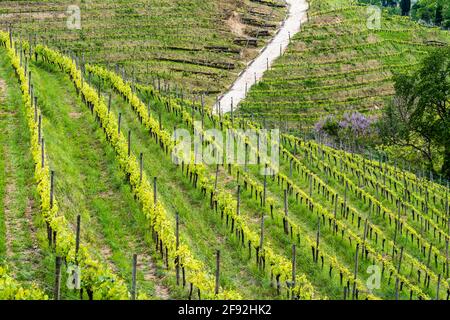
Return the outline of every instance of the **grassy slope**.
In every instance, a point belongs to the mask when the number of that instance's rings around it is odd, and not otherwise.
[[[253,113],[266,116],[269,123],[279,123],[284,129],[286,120],[291,128],[309,128],[320,118],[330,114],[341,114],[349,111],[356,110],[366,113],[375,113],[383,106],[393,93],[392,73],[410,70],[433,46],[421,45],[427,40],[450,41],[450,36],[448,32],[425,28],[407,19],[383,12],[381,19],[381,30],[368,29],[367,9],[363,6],[347,7],[353,2],[349,0],[327,0],[325,1],[311,1],[310,20],[293,40],[288,49],[287,53],[277,60],[272,69],[265,74],[262,81],[250,91],[249,98],[242,103],[241,112],[245,114]],[[345,10],[338,9],[346,6]]]
[[[2,156],[0,162],[0,202],[1,206],[0,217],[0,263],[5,263],[10,269],[15,278],[26,283],[37,282],[43,289],[45,286],[43,279],[49,267],[41,250],[39,244],[42,234],[36,215],[38,209],[35,205],[35,191],[33,177],[33,168],[31,156],[29,152],[29,142],[28,131],[22,106],[21,94],[12,69],[5,55],[0,55],[0,78],[2,82],[2,87],[0,95],[0,148]]]
[[[322,295],[332,299],[342,299],[342,290],[339,277],[329,277],[328,269],[321,269],[312,259],[310,246],[297,245],[297,270],[305,273],[315,287]],[[322,228],[321,235],[321,250],[335,256],[348,270],[352,270],[354,263],[354,252],[344,241],[333,235],[329,228]],[[270,214],[266,212],[265,231],[265,240],[273,246],[277,252],[281,253],[289,259],[291,254],[291,244],[297,242],[283,233],[280,223],[269,218]],[[289,204],[289,214],[297,224],[302,227],[303,233],[300,237],[304,237],[306,233],[310,238],[315,239],[317,230],[317,216],[306,209],[305,205],[297,204],[293,196],[288,198]],[[261,212],[259,201],[252,198],[249,192],[242,191],[241,200],[241,212],[248,217],[248,223],[255,232],[259,231],[259,219]],[[268,178],[268,196],[275,200],[274,210],[284,211],[284,190],[275,180]],[[219,185],[230,193],[235,194],[238,183],[236,177],[232,177],[224,170],[220,170]],[[260,168],[254,165],[249,165],[247,173],[262,185],[263,177],[259,174]],[[294,180],[306,193],[308,189],[308,182],[295,174]],[[360,269],[364,270],[370,265],[370,261],[360,261]],[[289,166],[282,162],[281,171],[288,175]],[[368,275],[362,272],[357,277],[365,282]],[[212,122],[206,121],[206,128],[212,128]],[[314,197],[322,205],[326,201]],[[210,174],[214,175],[214,168],[210,167]],[[383,281],[383,285],[387,285],[387,281]],[[375,294],[383,294],[380,290]],[[199,121],[201,116],[197,115]],[[390,291],[385,290],[384,294]]]
[[[140,291],[154,297],[167,298],[167,288],[161,285],[157,269],[150,255],[150,250],[144,242],[144,227],[139,209],[114,160],[114,153],[107,145],[90,114],[77,97],[68,79],[36,65],[33,69],[35,73],[34,81],[41,109],[43,110],[45,139],[51,168],[55,171],[55,191],[61,210],[69,221],[75,222],[76,215],[80,214],[82,221],[82,241],[88,242],[96,249],[99,259],[105,260],[126,280],[131,281],[131,271],[132,253],[139,254],[138,286]]]
[[[354,248],[349,247],[347,242],[341,240],[337,237],[332,235],[329,229],[325,228],[322,232],[321,237],[322,249],[337,255],[338,258],[351,270],[354,263]],[[388,224],[385,220],[378,217],[371,217],[367,206],[357,197],[350,195],[347,200],[349,205],[355,208],[362,215],[363,219],[367,218],[375,224],[379,226],[389,240],[394,238],[394,224]],[[295,205],[291,199],[290,209],[291,215],[294,215],[297,222],[304,226],[309,231],[310,237],[316,229],[316,217],[305,210],[305,206]],[[330,186],[339,192],[341,198],[344,193],[344,189],[341,184],[328,176],[309,160],[300,156],[301,161],[311,170],[320,176]],[[423,255],[414,245],[402,238],[403,239],[397,239],[399,247],[403,246],[406,252],[419,261],[426,263]],[[242,211],[253,219],[258,219],[258,206],[248,198],[243,198]],[[391,300],[394,295],[392,278],[384,277],[381,290],[377,292],[380,296]],[[272,194],[277,200],[277,208],[282,207],[282,190],[274,183],[269,185]],[[360,272],[358,276],[365,280],[370,275],[364,272],[372,263],[371,260],[364,259],[360,261],[359,268]],[[316,284],[320,284],[321,274],[315,270],[315,273],[308,272],[308,263],[301,263],[300,269],[311,275],[312,281]],[[333,207],[328,200],[314,191],[313,196],[314,200],[321,204],[332,213]],[[294,174],[294,180],[298,186],[306,192],[308,192],[308,181],[304,177]],[[231,194],[235,194],[236,187],[236,183],[226,176],[223,179],[221,174],[220,182],[226,180],[224,184]],[[362,238],[363,237],[361,228],[352,227],[353,223],[344,222],[357,234]],[[382,197],[383,204],[395,212],[395,204]],[[417,282],[409,270],[409,266],[406,266],[401,272],[411,278],[413,283]],[[321,289],[326,291],[332,297],[336,297],[330,289],[333,287],[322,284]],[[289,164],[283,161],[281,170],[287,175],[289,171]],[[169,121],[163,116],[163,122],[166,129],[171,127],[175,124]],[[434,285],[424,290],[431,296],[434,296]],[[415,222],[408,221],[416,230],[420,230],[420,225]],[[356,183],[358,183],[357,176],[353,174],[347,176]],[[428,234],[424,234],[424,237],[436,243],[436,239]],[[407,292],[402,292],[400,295],[407,299]],[[378,252],[382,252],[380,244],[376,246]],[[289,248],[288,242],[284,242],[284,249]],[[304,252],[304,257],[307,261],[308,252]],[[392,263],[396,263],[396,258],[392,258]],[[256,169],[253,174],[258,177]],[[374,189],[368,192],[375,194]],[[334,277],[330,283],[336,280]],[[277,232],[273,230],[268,232]],[[436,267],[431,266],[433,270]],[[435,272],[441,272],[435,269]]]
[[[208,203],[203,200],[202,194],[186,181],[180,171],[167,157],[153,140],[149,139],[148,134],[141,126],[128,105],[119,97],[113,95],[112,111],[116,113],[121,112],[122,116],[121,126],[124,132],[132,131],[132,150],[137,155],[142,151],[144,155],[144,169],[149,177],[158,176],[158,195],[172,215],[179,211],[180,217],[180,230],[182,238],[190,247],[197,257],[204,261],[213,274],[215,269],[215,250],[221,250],[221,286],[239,291],[245,297],[250,299],[257,298],[267,298],[272,296],[273,290],[269,289],[269,284],[262,277],[259,271],[252,264],[253,260],[249,260],[245,250],[239,249],[236,240],[227,238],[226,228],[222,225],[218,216],[212,213]]]
[[[186,188],[192,188],[179,171],[173,172],[168,158],[153,141],[142,139],[141,135],[146,136],[136,117],[131,114],[130,107],[122,101],[120,111],[125,120],[124,130],[132,129],[132,138],[135,154],[144,153],[144,158],[152,157],[150,162],[144,161],[147,165],[151,165],[156,168],[153,172],[158,172],[158,179],[163,185],[160,190],[164,199],[176,210],[180,210],[182,217],[186,214],[183,209],[193,199],[203,206],[204,217],[211,217],[212,221],[218,225],[218,229],[223,230],[223,223],[213,215],[211,216],[212,211],[208,205],[208,200],[196,192],[187,195],[183,189],[178,192],[174,192],[176,185],[174,181],[181,181]],[[297,256],[297,269],[307,274],[319,293],[330,298],[340,298],[342,294],[338,278],[329,279],[327,270],[320,269],[312,260],[309,247],[304,246],[299,248]],[[289,259],[291,254],[290,240],[288,236],[284,235],[278,224],[268,219],[266,223],[265,239],[276,251]],[[251,229],[258,234],[260,229],[259,219],[261,212],[258,201],[254,200],[248,193],[243,192],[241,199],[241,211]],[[155,116],[160,113],[163,127],[170,132],[175,125],[178,129],[184,126],[175,115],[167,114],[162,107],[151,101],[152,108],[151,112]],[[333,250],[350,270],[353,263],[353,253],[344,247],[338,247],[342,242],[336,242],[325,232],[325,236],[331,240],[330,245],[323,245],[323,249],[328,251]],[[218,186],[235,195],[237,184],[236,179],[221,169],[218,182]],[[191,247],[198,251],[200,255],[212,256],[215,241],[214,234],[208,240],[206,246],[197,241],[191,242]],[[186,227],[190,228],[190,224],[195,221],[192,231],[188,232],[191,237],[197,239],[201,230],[207,227],[197,227],[202,221],[189,215],[184,217],[187,223]],[[316,231],[315,218],[305,217],[303,224],[313,238]],[[275,187],[276,183],[270,183],[272,194],[278,202],[277,209],[280,209],[282,192]],[[292,213],[300,217],[308,212],[300,206],[291,205]],[[236,268],[248,264],[245,255],[240,257],[245,261],[235,260]],[[242,270],[236,280],[243,281],[244,274]],[[209,174],[214,175],[214,167],[209,167]],[[241,284],[237,287],[242,291],[245,286]],[[206,126],[211,127],[211,123],[206,120]],[[134,124],[130,127],[126,124],[130,122]],[[189,213],[196,209],[189,209]],[[152,148],[147,150],[146,145]],[[153,155],[157,156],[154,162]],[[250,269],[254,269],[250,263]],[[228,233],[223,236],[229,237]],[[167,184],[170,188],[166,189]],[[362,278],[366,277],[363,273]]]
[[[57,173],[57,195],[62,209],[73,220],[76,213],[81,210],[83,214],[83,221],[87,221],[85,240],[96,244],[99,252],[109,258],[121,274],[129,275],[129,249],[135,250],[134,239],[144,239],[145,225],[139,218],[139,209],[133,210],[134,202],[122,177],[117,176],[118,169],[115,165],[114,156],[107,146],[92,117],[76,96],[68,79],[40,63],[35,69],[38,92],[46,120],[44,128],[49,146],[50,161]],[[182,237],[190,246],[195,254],[207,264],[210,272],[214,271],[214,251],[219,247],[222,252],[222,266],[221,283],[224,287],[237,289],[247,298],[274,298],[274,290],[270,289],[268,281],[256,270],[245,249],[239,249],[234,236],[230,237],[219,217],[209,207],[209,199],[205,198],[189,184],[187,180],[142,128],[128,105],[113,94],[113,112],[122,112],[122,129],[126,132],[131,129],[134,154],[144,153],[144,167],[148,176],[158,175],[159,197],[173,215],[179,210],[182,223]],[[298,250],[298,270],[306,273],[319,292],[331,298],[338,298],[342,296],[339,278],[336,274],[329,280],[327,268],[322,270],[312,263],[309,248],[304,246]],[[348,269],[352,269],[354,251],[347,243],[332,235],[330,229],[324,227],[321,234],[321,249],[333,253]],[[274,221],[267,219],[266,224],[266,241],[279,253],[289,258],[291,241]],[[317,217],[307,211],[304,205],[297,205],[290,199],[290,213],[312,238],[316,230]],[[258,203],[243,192],[241,209],[251,229],[258,233],[260,210]],[[157,106],[152,101],[152,113],[161,112],[163,125],[169,132],[174,125],[183,126],[175,115],[167,114],[161,106]],[[236,183],[234,178],[221,170],[219,185],[235,195]],[[276,201],[276,209],[282,209],[282,189],[269,178],[269,193]],[[393,298],[393,282],[384,278],[380,295],[385,298]],[[348,199],[349,203],[367,216],[367,207],[357,198],[351,195]],[[399,239],[407,251],[422,260],[421,253],[403,239]],[[359,278],[365,280],[369,275],[364,272],[370,264],[371,260],[361,260]],[[296,184],[307,193],[308,187],[307,179],[294,174]],[[393,227],[374,219],[389,237],[393,237]],[[327,176],[305,158],[301,160],[325,180]],[[168,273],[162,283],[172,288],[174,284],[172,273]],[[113,192],[107,195],[120,203],[120,209],[104,199],[105,192]],[[330,206],[321,195],[314,193],[313,198],[331,210]],[[338,190],[341,196],[344,192],[341,186],[331,178],[328,184]],[[147,286],[141,275],[140,287],[152,293],[159,290]],[[256,179],[262,181],[255,167],[248,172]],[[289,166],[283,161],[281,170],[287,174]],[[182,296],[181,290],[176,290],[174,297]],[[428,292],[432,294],[434,287],[433,283]],[[209,174],[213,174],[215,168],[209,168]],[[402,298],[407,298],[407,292],[402,292]],[[211,128],[211,123],[207,121],[206,126]],[[407,273],[408,264],[402,272]],[[127,215],[127,211],[134,211],[131,215]],[[145,245],[153,246],[151,241]],[[391,206],[386,200],[384,205]]]
[[[108,147],[104,148],[104,139],[88,110],[81,106],[68,80],[63,75],[54,72],[46,66],[40,64],[33,69],[37,73],[34,80],[38,88],[38,94],[45,120],[44,127],[51,166],[56,172],[56,192],[61,209],[72,222],[79,211],[82,215],[85,239],[98,248],[99,254],[110,261],[125,279],[129,278],[130,257],[133,252],[133,243],[139,241],[141,235],[145,233],[145,223],[134,203],[128,188],[123,182],[123,177],[118,176],[113,155]],[[176,208],[180,214],[182,238],[190,245],[196,256],[205,262],[213,274],[215,266],[214,256],[216,248],[222,251],[221,274],[222,286],[235,289],[248,298],[266,298],[272,296],[273,290],[246,256],[246,250],[238,250],[235,241],[226,239],[225,228],[221,226],[219,217],[212,215],[208,205],[202,201],[202,195],[186,182],[182,180],[181,174],[169,165],[158,146],[148,141],[148,134],[143,130],[139,130],[139,125],[130,111],[118,97],[113,97],[112,112],[122,111],[122,130],[133,129],[133,152],[144,151],[144,167],[149,177],[157,173],[159,197],[174,216]],[[165,276],[162,283],[173,288],[174,283],[172,274],[160,271]],[[188,292],[178,290],[174,296],[185,297]],[[139,283],[145,288],[146,283],[141,277]],[[145,245],[152,248],[154,244],[148,240]],[[112,183],[106,177],[114,178]]]
[[[256,53],[255,48],[233,43],[234,39],[255,36],[260,29],[273,34],[278,23],[283,19],[285,9],[272,7],[247,0],[215,0],[211,1],[197,0],[151,0],[91,1],[79,4],[81,11],[82,30],[68,30],[66,13],[67,5],[72,5],[74,1],[62,0],[55,0],[47,2],[4,1],[0,3],[0,13],[6,14],[0,18],[0,24],[5,26],[10,23],[24,36],[35,33],[40,38],[54,46],[59,46],[84,56],[89,62],[124,66],[129,76],[133,74],[142,81],[149,81],[157,77],[170,81],[172,89],[177,86],[185,91],[206,92],[214,96],[223,91]],[[259,48],[270,37],[261,37]],[[274,1],[283,4],[281,0]]]

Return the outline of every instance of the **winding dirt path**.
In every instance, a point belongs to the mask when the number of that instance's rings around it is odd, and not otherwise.
[[[219,97],[217,103],[214,107],[214,110],[218,110],[219,106],[223,112],[230,112],[232,106],[236,107],[246,96],[251,87],[261,79],[264,73],[273,63],[279,57],[284,53],[288,46],[291,38],[300,31],[301,25],[307,21],[307,16],[308,4],[306,0],[286,0],[289,7],[287,16],[278,32],[272,40],[262,49],[260,53],[253,61],[249,63],[245,70],[239,76],[228,91]]]

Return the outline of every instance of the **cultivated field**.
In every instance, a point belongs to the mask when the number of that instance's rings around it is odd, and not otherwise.
[[[412,71],[417,64],[432,48],[450,42],[450,36],[448,32],[420,26],[408,18],[391,15],[385,12],[381,17],[379,28],[376,20],[367,19],[376,13],[352,0],[326,0],[324,1],[310,1],[309,21],[293,39],[288,51],[282,56],[264,76],[257,86],[252,87],[248,99],[241,104],[240,112],[246,116],[252,116],[272,125],[297,131],[308,131],[319,119],[331,114],[341,115],[346,112],[358,111],[367,114],[377,114],[394,93],[392,78],[393,73]]]

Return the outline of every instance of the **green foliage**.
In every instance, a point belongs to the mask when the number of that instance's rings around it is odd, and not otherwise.
[[[428,23],[431,23],[444,28],[449,29],[450,27],[450,2],[443,0],[420,0],[412,7],[412,17],[417,20],[423,20]]]
[[[400,4],[401,10],[401,14],[404,16],[408,16],[410,12],[411,8],[411,0],[401,0]]]
[[[160,239],[168,251],[170,264],[177,260],[181,261],[180,266],[186,269],[186,279],[202,291],[203,298],[216,299],[241,299],[240,294],[230,290],[223,290],[218,296],[214,292],[214,279],[205,271],[205,267],[202,262],[193,257],[192,253],[187,245],[181,244],[177,250],[173,222],[161,202],[155,204],[151,185],[145,174],[141,182],[139,165],[134,155],[128,156],[127,141],[123,134],[118,132],[118,122],[114,115],[108,112],[108,108],[103,100],[89,84],[84,83],[81,72],[70,58],[44,46],[38,46],[35,51],[46,61],[58,66],[71,77],[75,86],[80,92],[87,103],[92,106],[93,110],[98,116],[104,128],[109,142],[117,154],[117,160],[132,186],[132,190],[142,207],[148,222],[148,226],[157,233]],[[130,85],[117,75],[103,68],[87,65],[87,70],[111,82],[119,93],[123,95],[136,111],[141,114],[143,123],[157,138],[166,150],[170,150],[173,145],[170,134],[160,128],[157,120],[147,114],[147,108],[134,93]]]
[[[0,44],[4,46],[18,77],[22,92],[24,105],[27,116],[27,120],[31,138],[31,152],[35,165],[35,180],[37,184],[37,189],[40,199],[40,208],[41,214],[46,222],[58,236],[55,250],[57,254],[65,258],[66,263],[78,264],[83,271],[83,275],[81,283],[82,288],[92,293],[95,299],[128,299],[128,292],[123,280],[119,278],[106,266],[93,259],[90,252],[89,246],[80,243],[80,247],[77,257],[75,254],[75,237],[67,221],[63,215],[59,214],[58,204],[56,199],[51,207],[49,195],[50,193],[50,171],[48,165],[42,166],[41,159],[41,147],[39,139],[38,125],[34,119],[34,110],[32,106],[28,83],[28,75],[20,64],[20,60],[13,48],[16,42],[10,43],[9,33],[0,32]],[[21,46],[26,50],[29,45],[24,41]]]
[[[23,288],[18,282],[8,275],[7,270],[5,267],[0,266],[0,300],[48,300],[48,296],[35,286],[28,288]]]
[[[433,168],[433,161],[436,156],[433,152],[433,146],[441,150],[444,160],[441,171],[446,176],[450,178],[450,131],[448,130],[450,122],[450,46],[435,51],[424,59],[419,70],[410,74],[397,74],[395,80],[396,96],[394,102],[385,109],[380,124],[381,132],[385,141],[390,144],[411,147],[418,150],[427,158],[430,168]]]

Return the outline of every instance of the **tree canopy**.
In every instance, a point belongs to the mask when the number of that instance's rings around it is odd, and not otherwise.
[[[385,108],[380,123],[380,131],[384,140],[387,144],[409,147],[419,150],[431,168],[438,157],[443,158],[441,172],[450,179],[450,107],[449,103],[450,97],[450,47],[444,47],[436,50],[423,60],[419,69],[411,74],[399,74],[394,77],[396,94],[393,102]],[[439,150],[437,155],[434,150]]]

